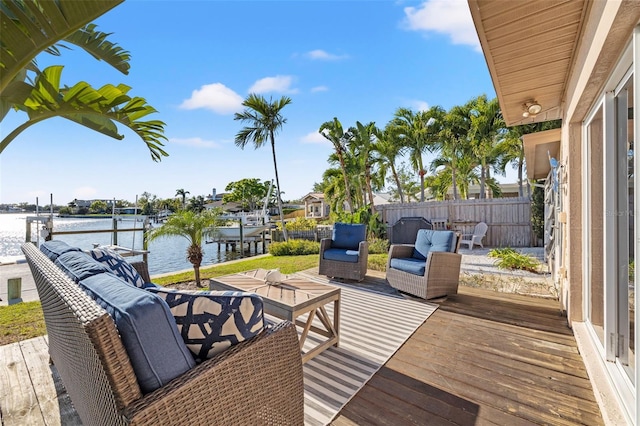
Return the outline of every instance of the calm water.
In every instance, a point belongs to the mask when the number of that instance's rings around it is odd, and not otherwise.
[[[149,253],[148,258],[150,275],[193,268],[191,264],[186,260],[187,240],[180,237],[159,238],[149,243]],[[60,218],[54,217],[53,227],[54,231],[54,239],[58,239],[87,250],[93,248],[93,244],[107,245],[112,243],[112,233],[98,233],[55,236],[55,232],[67,231],[112,229],[112,219],[88,219]],[[25,242],[26,234],[26,217],[35,214],[0,214],[0,263],[24,258],[21,251],[20,246]],[[119,232],[118,237],[118,245],[129,248],[142,249],[142,229],[143,223],[130,220],[125,220],[117,223],[120,229],[130,229],[134,227],[141,230],[134,232]],[[226,251],[223,244],[219,253],[217,243],[203,244],[204,256],[202,266],[210,265],[241,257],[239,251]],[[39,231],[34,222],[31,232],[33,242],[42,243],[44,239],[38,235]],[[251,253],[245,252],[245,256],[256,255],[251,244]],[[258,244],[258,254],[262,253],[262,245]]]

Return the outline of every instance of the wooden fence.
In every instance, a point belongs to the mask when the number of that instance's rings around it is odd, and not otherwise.
[[[435,202],[433,201],[421,203],[388,204],[376,206],[376,210],[380,213],[382,221],[389,227],[394,225],[398,220],[404,217],[423,217],[430,220],[446,220],[452,229],[465,233],[471,233],[478,222],[485,222],[488,226],[488,230],[483,242],[485,247],[528,247],[538,240],[533,235],[531,220],[531,200],[527,198],[496,198],[492,199],[452,200]]]

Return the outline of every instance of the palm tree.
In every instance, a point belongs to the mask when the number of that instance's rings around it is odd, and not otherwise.
[[[351,134],[343,132],[343,126],[335,116],[333,121],[327,121],[320,126],[319,133],[333,144],[337,156],[341,167],[345,188],[346,199],[349,211],[353,213],[353,203],[351,197],[351,192],[345,162],[345,151],[350,139]]]
[[[281,114],[282,109],[287,105],[291,103],[291,98],[284,96],[274,102],[271,98],[268,102],[263,96],[251,93],[243,102],[242,105],[247,108],[241,113],[235,113],[234,120],[239,120],[250,125],[241,129],[236,135],[235,140],[235,144],[243,149],[252,141],[256,150],[269,141],[271,144],[276,183],[278,205],[283,232],[284,240],[288,242],[288,238],[284,218],[281,195],[281,186],[279,180],[276,157],[275,144],[275,135],[287,121]]]
[[[410,150],[409,156],[411,165],[420,177],[421,189],[421,197],[420,201],[424,201],[424,194],[425,186],[424,179],[426,172],[423,162],[422,154],[426,151],[431,151],[436,147],[445,112],[440,106],[435,106],[426,111],[422,111],[415,113],[411,110],[406,108],[398,108],[391,123],[397,136],[403,141],[402,144]]]
[[[372,171],[375,161],[373,154],[373,147],[377,140],[376,134],[380,132],[373,121],[367,124],[363,124],[357,121],[355,128],[351,128],[349,132],[353,135],[352,144],[356,152],[355,158],[358,158],[365,181],[365,185],[364,190],[372,213],[374,208],[373,200],[372,179]]]
[[[379,172],[383,181],[386,179],[386,174],[388,170],[391,170],[392,178],[396,185],[397,193],[399,197],[400,203],[404,203],[404,194],[398,171],[395,163],[399,156],[403,155],[403,147],[402,147],[394,129],[389,123],[385,128],[377,134],[378,140],[374,148],[380,159],[379,166]]]
[[[482,95],[470,101],[470,112],[471,128],[470,136],[472,147],[472,152],[479,161],[480,165],[480,198],[486,198],[486,193],[485,188],[486,182],[490,177],[490,167],[497,162],[496,153],[496,146],[500,131],[506,127],[504,123],[497,98],[488,100],[486,95]]]
[[[0,58],[0,123],[12,108],[27,113],[27,120],[5,136],[0,142],[0,153],[25,129],[44,120],[55,117],[62,117],[116,139],[125,138],[118,132],[117,123],[129,128],[145,142],[154,161],[160,161],[162,156],[169,155],[162,149],[164,137],[164,122],[156,120],[142,121],[148,115],[157,112],[143,98],[128,96],[130,87],[122,84],[118,85],[107,84],[97,90],[83,80],[71,86],[61,85],[62,66],[56,65],[40,70],[34,58],[42,51],[60,57],[60,41],[80,47],[94,57],[107,63],[124,74],[128,74],[130,53],[106,39],[110,34],[97,31],[95,25],[89,23],[123,1],[121,0],[108,0],[97,2],[58,1],[54,2],[10,1],[3,0],[0,9],[0,20],[3,24],[2,47],[3,54]]]
[[[187,259],[193,266],[197,285],[201,288],[200,273],[200,268],[203,257],[202,243],[203,239],[214,235],[216,222],[219,217],[213,212],[206,210],[200,213],[187,210],[182,210],[168,217],[165,223],[151,231],[149,237],[150,241],[161,237],[178,236],[187,239],[189,243],[187,250]]]
[[[182,207],[184,210],[185,206],[186,200],[186,195],[190,193],[189,191],[185,191],[184,189],[180,188],[181,189],[177,189],[176,192],[175,196],[180,196],[182,200]]]

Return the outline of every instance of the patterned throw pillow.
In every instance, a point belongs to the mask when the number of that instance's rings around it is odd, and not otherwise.
[[[221,352],[233,345],[256,336],[264,329],[265,325],[263,314],[263,302],[261,297],[253,293],[226,291],[197,291],[175,290],[159,287],[150,287],[145,289],[156,294],[166,301],[175,319],[180,333],[186,345],[194,355],[198,363]]]
[[[114,251],[103,247],[99,247],[90,251],[91,256],[96,260],[110,268],[115,275],[132,285],[139,288],[143,288],[147,285],[144,280],[132,265],[127,262],[121,255]]]

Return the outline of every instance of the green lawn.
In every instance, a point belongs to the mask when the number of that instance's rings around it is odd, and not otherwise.
[[[28,302],[7,306],[0,306],[0,346],[46,334],[46,329],[40,302]],[[201,279],[206,279],[214,277],[258,268],[271,269],[279,268],[282,273],[289,274],[318,266],[318,254],[299,256],[267,256],[209,266],[201,268]],[[194,273],[191,271],[152,279],[155,284],[164,285],[194,280]],[[382,255],[369,255],[369,268],[374,269],[379,269],[380,265],[386,265],[386,254]]]

